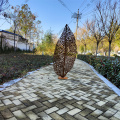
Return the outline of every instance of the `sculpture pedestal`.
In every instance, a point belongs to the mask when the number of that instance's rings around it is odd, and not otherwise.
[[[58,79],[68,79],[68,77],[63,77],[59,76]]]

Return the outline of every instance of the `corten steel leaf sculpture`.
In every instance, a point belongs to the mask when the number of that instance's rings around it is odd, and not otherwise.
[[[62,34],[56,45],[55,52],[54,50],[53,65],[55,73],[59,76],[59,79],[67,79],[67,77],[65,77],[68,72],[70,71],[73,66],[76,56],[77,52],[77,47],[75,42],[75,38],[74,35],[67,24],[66,25]]]

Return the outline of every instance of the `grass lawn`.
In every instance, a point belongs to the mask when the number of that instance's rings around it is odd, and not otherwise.
[[[12,53],[10,54],[0,54],[0,84],[4,84],[3,83],[13,79],[18,78],[23,76],[28,72],[35,70],[43,66],[48,65],[53,61],[53,57],[52,56],[42,55],[34,55],[30,54],[16,53]]]

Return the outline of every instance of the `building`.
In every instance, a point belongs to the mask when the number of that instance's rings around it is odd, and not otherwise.
[[[0,49],[1,47],[4,51],[5,48],[10,48],[14,47],[14,33],[3,30],[0,30]],[[15,35],[15,47],[18,48],[22,50],[28,50],[32,51],[33,49],[33,44],[32,43],[28,43],[28,40],[24,38],[23,37],[23,36],[16,34]]]

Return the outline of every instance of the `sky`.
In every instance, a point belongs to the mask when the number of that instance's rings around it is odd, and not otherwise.
[[[12,6],[20,5],[24,4],[28,4],[28,7],[29,5],[31,11],[36,15],[37,15],[37,20],[40,20],[41,22],[41,30],[43,30],[45,34],[48,30],[51,30],[53,34],[55,34],[60,35],[62,31],[66,24],[68,24],[73,33],[76,29],[76,18],[71,18],[73,14],[78,12],[78,8],[79,9],[79,13],[82,13],[80,20],[79,18],[78,26],[81,27],[82,27],[86,20],[88,19],[88,20],[92,19],[94,12],[95,5],[98,0],[9,0],[9,4]],[[13,23],[11,21],[11,24],[2,19],[1,19],[0,20],[0,29],[3,30],[9,29],[10,27]],[[1,18],[1,16],[0,17]]]

